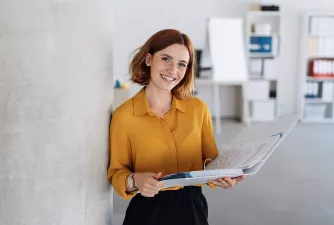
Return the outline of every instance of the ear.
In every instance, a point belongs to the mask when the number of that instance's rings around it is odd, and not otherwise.
[[[152,65],[151,64],[152,59],[152,55],[149,53],[148,53],[145,59],[145,64],[148,66]]]

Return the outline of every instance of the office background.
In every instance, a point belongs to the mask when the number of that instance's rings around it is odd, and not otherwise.
[[[205,47],[207,23],[208,17],[230,17],[245,18],[251,1],[247,0],[224,0],[196,1],[186,0],[182,1],[172,0],[165,4],[151,0],[135,1],[125,0],[115,2],[115,21],[122,21],[114,24],[116,32],[114,35],[114,70],[115,78],[123,78],[128,74],[127,67],[131,52],[146,40],[148,36],[157,31],[168,27],[179,29],[190,36],[196,48],[201,49]],[[279,115],[287,115],[297,112],[297,98],[296,93],[298,69],[299,27],[299,17],[301,13],[324,11],[329,12],[334,10],[334,2],[327,0],[314,1],[312,0],[296,0],[294,1],[282,0],[277,1],[260,1],[264,4],[270,4],[272,3],[280,5],[282,9],[281,21],[282,25],[281,37],[280,56],[276,60],[276,69],[279,73],[280,91],[280,103],[278,101]],[[234,92],[229,90],[232,87],[221,87],[221,116],[226,117],[234,117],[237,112],[235,106],[237,97]],[[213,110],[213,104],[210,100],[210,94],[202,91],[203,99],[208,99],[208,103],[212,112]],[[134,86],[132,93],[136,92],[139,88]]]
[[[126,78],[130,53],[157,30],[174,27],[188,34],[198,49],[205,48],[207,19],[211,17],[230,17],[245,18],[251,1],[245,0],[171,0],[167,1],[143,0],[0,0],[0,225],[46,224],[59,225],[119,225],[124,217],[127,202],[114,195],[106,174],[109,161],[108,133],[112,105],[117,89],[113,90],[114,82]],[[333,142],[334,126],[328,123],[299,123],[273,155],[259,174],[248,178],[234,190],[204,189],[209,205],[210,224],[292,224],[333,224],[334,218],[333,202],[334,184],[331,178],[334,164]],[[279,74],[278,107],[280,116],[292,114],[298,111],[298,96],[296,91],[301,81],[298,77],[300,53],[298,47],[301,40],[299,28],[299,14],[309,12],[334,13],[334,2],[330,0],[280,0],[274,1],[260,1],[264,4],[277,4],[282,8],[280,56],[276,58],[275,71]],[[218,118],[233,118],[237,113],[238,97],[233,87],[221,87],[221,113]],[[221,127],[222,132],[216,136],[219,145],[232,139],[246,124],[231,120],[222,120]],[[198,93],[209,105],[214,116],[214,103],[208,88],[204,88]],[[130,86],[130,95],[124,95],[122,100],[134,94],[139,86]]]

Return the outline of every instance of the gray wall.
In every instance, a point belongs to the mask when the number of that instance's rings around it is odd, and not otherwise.
[[[1,0],[0,5],[0,225],[7,225],[52,225],[104,225],[111,224],[112,210],[112,197],[106,174],[108,163],[108,133],[110,106],[112,99],[112,41],[111,36],[112,22],[112,0],[35,0],[31,1]]]
[[[115,77],[126,79],[127,69],[130,53],[147,39],[151,35],[159,29],[172,28],[179,29],[189,35],[193,42],[196,48],[203,48],[206,40],[206,22],[208,17],[239,17],[245,18],[250,0],[211,0],[207,1],[197,0],[172,0],[162,3],[159,1],[149,0],[134,1],[130,0],[117,1],[115,6],[116,12],[115,16],[117,21],[116,27],[117,33],[115,36]],[[277,69],[279,76],[279,83],[278,90],[279,98],[278,102],[280,115],[286,115],[296,112],[297,108],[296,84],[298,63],[298,17],[300,13],[318,11],[334,11],[334,1],[330,0],[282,0],[270,1],[262,0],[263,3],[275,3],[280,4],[283,10],[282,15],[282,37],[281,54],[277,61]],[[221,88],[221,116],[235,116],[238,108],[235,104],[237,97],[237,91],[232,88]],[[208,89],[203,89],[201,93],[200,97],[208,103],[212,113],[214,113],[212,98]],[[133,86],[132,90],[133,93],[137,91],[139,87]]]

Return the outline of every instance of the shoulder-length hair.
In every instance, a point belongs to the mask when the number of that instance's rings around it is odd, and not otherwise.
[[[165,29],[167,30],[162,30],[156,33],[147,40],[145,44],[137,49],[135,54],[129,66],[129,70],[132,81],[141,85],[148,85],[150,78],[150,67],[146,67],[145,60],[148,53],[149,53],[153,56],[157,52],[162,50],[174,44],[180,44],[186,46],[189,52],[190,58],[184,78],[172,90],[172,94],[176,97],[180,99],[187,99],[193,96],[194,90],[194,76],[196,68],[196,62],[193,45],[191,41],[187,35],[180,32],[180,31],[172,29]]]

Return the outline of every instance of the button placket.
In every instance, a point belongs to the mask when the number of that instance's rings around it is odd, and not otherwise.
[[[170,124],[173,117],[173,115],[171,111],[170,111],[165,115],[164,122],[164,126],[167,131],[168,129],[169,137],[170,135],[170,140],[169,144],[171,153],[170,161],[171,165],[175,168],[175,171],[178,171],[178,155],[175,141],[172,130],[171,129],[171,124]]]
[[[173,168],[174,166],[176,172],[177,170],[178,172],[178,157],[177,152],[176,145],[173,134],[172,133],[167,123],[165,122],[163,126],[164,126],[167,131],[168,131],[170,139],[168,145],[170,149],[171,153],[170,154],[170,162]]]

